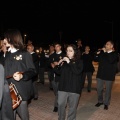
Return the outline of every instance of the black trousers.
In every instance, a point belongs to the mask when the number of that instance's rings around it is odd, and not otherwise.
[[[84,87],[86,76],[87,78],[88,83],[87,88],[89,90],[91,90],[92,78],[92,72],[83,72],[82,76],[83,82],[83,87]]]
[[[39,78],[41,83],[44,83],[44,76],[45,68],[39,68]]]

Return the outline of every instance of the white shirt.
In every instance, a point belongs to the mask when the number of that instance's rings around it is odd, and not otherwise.
[[[107,53],[111,53],[113,51],[111,50],[109,51],[107,51]]]
[[[12,48],[11,47],[7,50],[10,51],[12,53],[14,53],[20,49]]]
[[[59,53],[56,52],[56,54],[59,54],[63,52],[61,51],[57,52]]]
[[[36,52],[34,52],[29,53],[32,54]]]

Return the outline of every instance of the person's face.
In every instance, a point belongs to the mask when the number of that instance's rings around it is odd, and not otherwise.
[[[3,40],[3,44],[7,47],[8,47],[12,46],[9,44],[7,39],[6,38]]]
[[[77,43],[78,46],[81,46],[82,42],[79,40]]]
[[[55,51],[57,52],[61,51],[61,47],[58,43],[56,46],[55,44]]]
[[[66,52],[68,57],[71,59],[74,57],[74,51],[72,47],[67,47],[67,48]]]
[[[4,52],[8,51],[7,50],[6,44],[5,46],[3,43],[1,50]]]
[[[41,48],[40,46],[39,51],[42,52],[42,47]]]
[[[51,45],[49,49],[51,53],[52,52],[54,51],[54,47],[52,46]]]
[[[89,52],[90,51],[90,47],[88,46],[86,46],[85,49],[86,52]]]
[[[106,50],[108,51],[113,49],[113,44],[112,46],[111,42],[107,42],[105,46]]]
[[[33,47],[29,46],[27,46],[27,50],[29,53],[33,52]]]

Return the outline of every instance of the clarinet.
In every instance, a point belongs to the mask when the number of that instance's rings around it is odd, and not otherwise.
[[[62,59],[62,62],[58,65],[58,69],[59,68],[65,64],[66,63],[68,63]],[[67,58],[69,59],[68,56]]]

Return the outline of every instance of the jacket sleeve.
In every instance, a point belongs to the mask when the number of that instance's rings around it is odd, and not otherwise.
[[[62,65],[61,67],[57,66],[56,65],[53,69],[54,72],[58,75],[60,75],[62,70]]]
[[[26,52],[24,56],[25,58],[25,64],[27,68],[27,70],[23,73],[23,77],[22,80],[28,80],[35,76],[37,73],[33,62],[32,57],[30,53]]]
[[[81,60],[78,62],[70,62],[69,64],[73,73],[77,74],[81,74],[81,73],[83,70],[83,61]]]
[[[0,107],[1,109],[1,105],[3,93],[4,81],[4,69],[2,65],[0,63]]]

